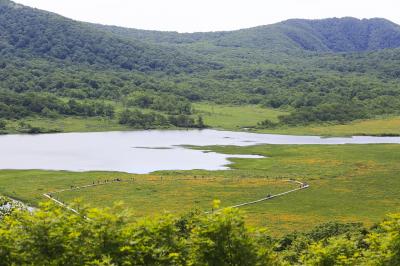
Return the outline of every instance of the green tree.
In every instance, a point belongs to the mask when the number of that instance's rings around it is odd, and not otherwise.
[[[205,128],[206,126],[204,122],[203,117],[199,115],[197,118],[196,124],[198,128]]]
[[[0,130],[4,130],[5,129],[7,124],[5,120],[1,120],[0,118]]]

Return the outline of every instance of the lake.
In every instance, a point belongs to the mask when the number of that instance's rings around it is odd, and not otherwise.
[[[360,136],[349,138],[323,138],[315,136],[299,136],[222,131],[206,129],[208,130],[159,130],[116,132],[72,133],[29,135],[6,135],[0,136],[0,169],[33,169],[56,170],[83,171],[97,170],[102,171],[119,171],[131,173],[147,173],[158,170],[185,170],[196,169],[217,170],[228,169],[229,158],[259,158],[259,156],[251,155],[229,155],[190,149],[182,146],[187,145],[203,146],[210,145],[228,145],[245,146],[259,144],[356,144],[379,143],[400,143],[400,137],[376,137]]]

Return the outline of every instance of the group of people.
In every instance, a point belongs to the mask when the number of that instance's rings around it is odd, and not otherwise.
[[[107,179],[106,179],[102,182],[99,180],[97,180],[97,185],[98,184],[103,184],[113,182],[120,182],[123,180],[119,178],[116,178],[111,180]],[[96,183],[94,180],[92,183],[94,186]]]

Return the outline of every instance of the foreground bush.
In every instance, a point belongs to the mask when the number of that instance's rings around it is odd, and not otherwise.
[[[180,218],[169,215],[164,215],[150,219],[142,219],[132,222],[132,218],[120,211],[117,206],[113,211],[92,209],[82,210],[79,216],[51,204],[43,204],[39,210],[33,213],[17,210],[11,214],[4,217],[0,224],[0,265],[113,265],[254,265],[265,265],[274,259],[268,253],[264,245],[258,245],[259,238],[256,232],[251,232],[245,226],[242,218],[236,210],[228,210],[212,215],[193,214]]]
[[[2,216],[0,223],[0,265],[400,265],[400,215],[392,215],[380,225],[368,232],[358,224],[345,224],[329,223],[306,233],[295,233],[279,238],[272,238],[263,230],[255,230],[245,226],[242,214],[237,209],[229,209],[212,214],[191,213],[181,218],[167,214],[156,217],[135,220],[117,206],[111,210],[85,209],[81,210],[81,215],[74,214],[50,203],[46,203],[38,210],[32,213],[24,210],[15,209]]]

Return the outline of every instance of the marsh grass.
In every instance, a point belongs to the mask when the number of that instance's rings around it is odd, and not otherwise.
[[[0,170],[0,193],[35,205],[44,200],[43,193],[73,186],[87,185],[98,180],[120,178],[130,180],[135,177],[136,184],[114,184],[91,189],[73,191],[60,194],[63,200],[68,202],[76,198],[82,198],[83,202],[101,207],[113,205],[115,201],[121,200],[139,216],[167,211],[176,212],[183,212],[197,208],[203,210],[211,207],[212,200],[216,198],[220,199],[223,207],[258,198],[272,192],[285,191],[290,185],[281,181],[290,178],[301,180],[310,184],[310,188],[275,199],[245,207],[247,220],[251,225],[266,226],[275,234],[280,234],[295,230],[310,229],[318,224],[330,221],[349,222],[364,222],[367,226],[377,222],[387,213],[400,211],[400,144],[378,144],[356,145],[261,145],[246,147],[222,146],[198,147],[203,149],[230,154],[256,154],[268,157],[259,159],[231,159],[233,170],[211,171],[200,170],[184,171],[161,171],[146,175],[136,175],[112,172],[88,172],[80,173],[59,171],[21,170]]]
[[[183,178],[145,177],[135,177],[135,181],[123,182],[116,182],[106,185],[87,188],[80,190],[72,190],[55,194],[56,197],[64,202],[71,202],[77,198],[81,198],[82,202],[95,207],[110,207],[112,202],[123,201],[126,208],[130,209],[137,216],[153,215],[158,212],[168,212],[182,214],[192,210],[206,211],[210,210],[214,199],[221,199],[221,207],[227,207],[240,203],[254,200],[292,189],[295,185],[279,180],[272,180],[264,178],[251,178],[245,179],[235,178],[195,178],[193,177]]]

